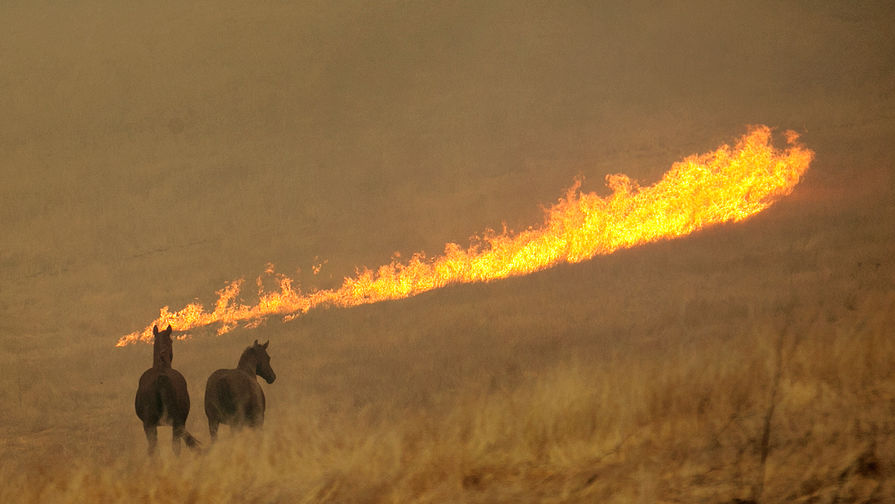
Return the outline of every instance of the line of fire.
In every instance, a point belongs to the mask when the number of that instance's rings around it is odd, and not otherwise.
[[[360,268],[354,276],[346,277],[339,288],[302,292],[289,277],[278,275],[279,291],[259,292],[257,304],[243,304],[238,300],[243,279],[233,281],[217,292],[218,298],[211,310],[195,302],[173,313],[167,306],[143,329],[121,337],[116,346],[152,341],[152,327],[172,325],[185,337],[190,329],[217,325],[217,334],[222,334],[241,324],[252,328],[273,315],[290,320],[319,306],[348,307],[410,297],[453,284],[491,281],[540,271],[562,263],[576,263],[619,250],[657,241],[681,237],[712,225],[742,221],[770,207],[774,202],[791,193],[811,163],[815,153],[801,145],[795,132],[785,131],[785,148],[774,148],[772,130],[766,126],[754,126],[732,146],[724,145],[709,153],[690,156],[676,163],[653,185],[641,186],[626,175],[616,174],[605,177],[612,194],[604,197],[581,191],[579,180],[553,205],[545,210],[543,224],[518,232],[487,233],[465,248],[449,242],[441,255],[430,257],[420,251],[403,262],[396,259],[375,269]],[[270,265],[265,274],[274,274]]]

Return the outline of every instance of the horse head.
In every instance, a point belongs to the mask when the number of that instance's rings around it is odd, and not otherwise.
[[[173,329],[170,325],[163,331],[158,331],[157,326],[153,326],[154,341],[153,348],[154,352],[153,359],[153,363],[154,367],[171,367],[173,359],[173,343],[171,335]]]
[[[255,373],[263,378],[268,384],[272,384],[276,380],[276,375],[270,365],[270,357],[267,351],[269,340],[263,344],[259,344],[256,339],[251,349],[256,355],[256,366]]]

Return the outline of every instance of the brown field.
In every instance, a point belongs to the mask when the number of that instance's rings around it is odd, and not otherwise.
[[[230,2],[122,6],[115,2],[7,2],[0,6],[0,111],[0,502],[483,502],[895,502],[895,36],[895,9],[883,2],[856,7],[835,2],[592,6],[587,2],[384,2],[371,6],[324,2],[274,3],[249,7]],[[387,263],[395,251],[436,253],[488,228],[537,226],[543,206],[555,201],[580,173],[586,190],[602,191],[603,175],[622,172],[649,185],[678,159],[729,143],[757,123],[798,131],[817,157],[794,194],[745,222],[504,281],[451,287],[406,300],[346,309],[315,310],[286,324],[275,319],[217,337],[209,328],[174,344],[174,365],[188,380],[193,405],[187,426],[206,449],[173,456],[169,428],[160,429],[160,453],[151,459],[132,403],[138,377],[153,362],[149,345],[113,348],[118,337],[144,326],[167,304],[174,310],[196,299],[208,304],[227,280],[258,275],[269,261],[310,289],[331,287],[359,266]],[[263,384],[269,408],[261,432],[223,433],[211,447],[202,404],[205,379],[216,368],[235,366],[240,351],[254,340],[269,341],[276,384]]]

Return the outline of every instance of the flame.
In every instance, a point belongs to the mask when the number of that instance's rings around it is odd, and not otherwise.
[[[766,209],[778,199],[791,193],[815,155],[801,145],[795,132],[785,132],[788,148],[779,151],[771,143],[771,129],[765,126],[755,126],[732,147],[725,144],[713,152],[689,157],[674,164],[658,183],[644,188],[623,174],[607,175],[606,181],[613,194],[606,197],[580,191],[581,180],[577,180],[562,198],[546,211],[542,226],[519,232],[487,233],[465,249],[454,243],[447,244],[442,255],[429,258],[419,251],[403,263],[398,258],[374,271],[366,268],[358,269],[353,277],[346,277],[340,287],[303,293],[293,286],[293,279],[278,274],[279,292],[264,292],[260,276],[258,280],[259,301],[253,306],[236,302],[244,280],[232,281],[216,293],[218,298],[212,311],[206,311],[202,304],[193,303],[176,312],[162,307],[159,317],[142,330],[120,337],[116,346],[122,346],[139,341],[152,342],[152,325],[173,325],[179,332],[219,323],[218,334],[224,334],[242,322],[246,327],[255,327],[268,317],[275,315],[290,320],[318,306],[346,307],[405,298],[456,283],[484,282],[539,271],[561,263],[576,263],[623,248],[683,236],[713,224],[741,221]],[[271,264],[264,273],[274,275]]]

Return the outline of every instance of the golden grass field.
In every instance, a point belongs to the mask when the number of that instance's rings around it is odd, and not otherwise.
[[[892,7],[876,4],[632,5],[387,2],[378,7],[314,1],[249,7],[230,2],[136,6],[84,1],[61,6],[11,2],[0,7],[0,19],[16,21],[0,33],[0,111],[0,386],[0,502],[431,503],[475,502],[770,503],[895,502],[895,75]],[[151,345],[113,346],[120,336],[143,327],[162,307],[212,301],[214,292],[236,277],[252,280],[271,262],[309,288],[330,288],[359,267],[387,263],[395,251],[435,253],[488,228],[533,226],[580,173],[586,190],[604,193],[602,176],[621,172],[651,184],[675,161],[734,140],[753,122],[797,130],[816,157],[796,192],[752,219],[518,278],[450,287],[405,300],[352,308],[315,310],[286,324],[276,319],[218,336],[209,328],[174,343],[174,367],[186,376],[193,405],[186,428],[204,443],[202,452],[171,453],[169,428],[160,428],[158,455],[151,457],[132,405],[138,377],[153,362]],[[223,432],[211,447],[202,402],[205,380],[214,369],[235,366],[241,350],[255,340],[268,341],[277,382],[266,385],[267,419],[261,432]]]
[[[255,331],[271,339],[272,362],[281,379],[266,389],[270,412],[263,432],[229,435],[202,453],[174,457],[164,442],[158,458],[146,458],[140,425],[130,409],[137,375],[151,359],[149,346],[84,351],[84,359],[117,357],[125,362],[104,362],[92,371],[101,382],[75,392],[48,379],[20,389],[21,402],[30,406],[11,418],[33,428],[5,447],[2,500],[26,502],[723,502],[754,498],[760,484],[762,502],[886,502],[895,495],[895,379],[893,375],[895,299],[891,261],[866,249],[848,273],[829,270],[844,252],[819,236],[779,257],[758,245],[741,242],[769,223],[760,217],[742,230],[718,228],[697,237],[487,286],[463,286],[397,303],[316,313],[286,325],[274,321]],[[256,334],[240,330],[209,348],[211,339],[175,343],[175,364],[188,378],[195,407],[187,427],[204,441],[208,439],[201,403],[204,379],[213,367],[233,366],[242,344]],[[697,269],[706,250],[748,247],[737,259],[719,259],[708,279]],[[762,442],[769,410],[768,439]],[[635,294],[644,303],[626,303]]]

